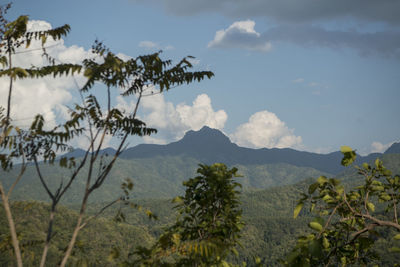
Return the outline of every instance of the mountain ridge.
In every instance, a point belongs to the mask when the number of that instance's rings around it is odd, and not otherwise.
[[[141,144],[127,149],[121,154],[121,158],[128,159],[149,158],[159,156],[173,156],[184,155],[192,157],[205,164],[211,164],[215,162],[221,162],[229,165],[242,164],[266,164],[285,163],[300,167],[310,167],[328,173],[337,174],[345,169],[340,163],[343,155],[338,151],[333,152],[326,154],[322,154],[311,152],[297,150],[289,148],[263,148],[257,149],[241,147],[230,141],[230,139],[219,130],[205,126],[198,131],[191,130],[185,133],[184,137],[180,140],[165,145],[155,144]],[[372,153],[366,156],[358,155],[356,163],[369,162],[382,155],[382,153]],[[400,143],[395,143],[383,153],[400,153]],[[77,157],[85,155],[82,149],[77,149],[65,156],[70,157],[72,156]],[[106,148],[101,153],[112,154],[116,151],[111,148]]]

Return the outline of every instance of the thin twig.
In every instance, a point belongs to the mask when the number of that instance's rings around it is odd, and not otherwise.
[[[33,157],[36,169],[40,180],[42,184],[50,198],[54,201],[55,199],[54,195],[52,193],[45,182],[40,170],[37,160],[36,156]]]
[[[96,218],[103,213],[106,209],[119,202],[120,200],[121,202],[121,198],[119,198],[111,202],[105,206],[97,213],[91,217],[85,222],[81,224],[80,229],[80,230],[84,228],[90,221]]]

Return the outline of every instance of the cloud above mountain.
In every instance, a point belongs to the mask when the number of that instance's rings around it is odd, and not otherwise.
[[[230,135],[231,140],[241,146],[253,148],[285,148],[289,147],[294,148],[302,148],[302,138],[294,134],[292,129],[289,129],[284,122],[279,119],[274,113],[264,110],[253,114],[246,123],[239,125],[234,133]]]
[[[371,153],[382,153],[386,151],[394,142],[390,142],[386,144],[384,144],[380,142],[374,141],[371,145]]]
[[[198,95],[191,105],[183,103],[175,105],[171,102],[166,101],[164,95],[160,94],[147,97],[144,97],[141,103],[141,107],[140,118],[146,122],[147,126],[156,128],[158,131],[157,135],[143,137],[146,143],[152,143],[163,144],[181,139],[188,130],[199,130],[204,126],[208,126],[217,129],[223,129],[228,117],[227,113],[223,110],[215,110],[213,109],[210,97],[206,94],[202,94]],[[118,107],[128,110],[134,106],[134,102],[129,103],[120,97],[116,99],[119,102]]]

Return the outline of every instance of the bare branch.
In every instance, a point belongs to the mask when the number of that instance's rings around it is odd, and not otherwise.
[[[55,199],[54,195],[52,193],[45,182],[40,170],[39,164],[38,164],[36,156],[33,157],[36,169],[40,180],[42,184],[50,198],[54,201]]]
[[[119,198],[111,202],[105,206],[97,213],[88,219],[83,223],[81,225],[79,229],[81,230],[92,220],[96,218],[103,213],[106,209],[119,202],[120,200],[121,202],[121,198]]]
[[[22,159],[23,161],[21,165],[21,168],[17,178],[16,179],[10,188],[7,194],[7,198],[9,198],[10,197],[13,190],[18,183],[22,177],[27,167],[25,160],[25,156],[23,155]]]

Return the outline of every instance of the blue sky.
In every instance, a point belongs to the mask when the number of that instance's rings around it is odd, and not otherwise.
[[[374,151],[382,151],[393,142],[400,140],[399,100],[400,96],[400,1],[353,0],[319,1],[262,0],[246,1],[223,0],[219,1],[179,0],[49,1],[39,0],[35,1],[15,0],[8,18],[13,19],[22,14],[29,15],[31,20],[47,22],[54,27],[67,23],[73,28],[64,41],[63,48],[53,52],[71,56],[88,51],[95,38],[101,40],[115,52],[134,57],[143,54],[163,50],[163,58],[179,59],[188,55],[195,56],[195,70],[212,70],[216,75],[211,80],[174,89],[162,96],[150,97],[141,108],[141,117],[151,125],[159,129],[159,133],[151,138],[131,140],[132,145],[142,142],[163,143],[178,140],[188,129],[198,130],[203,124],[220,129],[240,145],[251,147],[290,147],[308,151],[327,152],[338,150],[341,145],[349,145],[364,154]],[[62,96],[43,112],[51,112],[75,100],[71,88],[62,85],[57,92]],[[129,100],[114,99],[116,104],[129,105]]]

